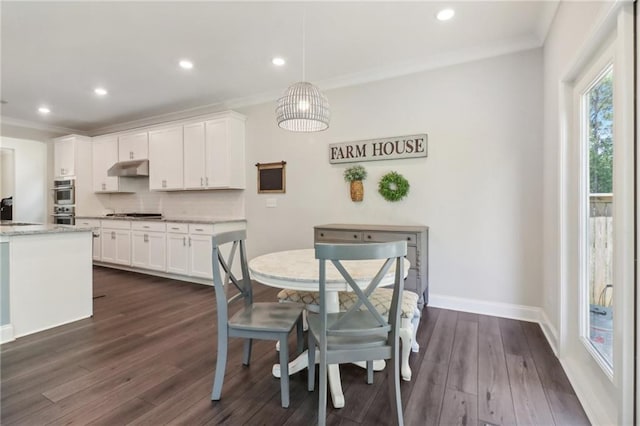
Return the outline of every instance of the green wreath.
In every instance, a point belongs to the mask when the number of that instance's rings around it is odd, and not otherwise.
[[[409,182],[403,176],[396,172],[393,171],[386,174],[380,179],[378,187],[379,192],[387,201],[394,202],[403,199],[408,193],[410,186]]]

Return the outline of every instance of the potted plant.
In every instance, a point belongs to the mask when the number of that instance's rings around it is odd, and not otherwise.
[[[355,165],[348,168],[344,171],[344,175],[345,181],[350,182],[350,192],[352,201],[358,202],[363,200],[364,190],[362,181],[367,177],[367,171],[363,166],[359,165]]]

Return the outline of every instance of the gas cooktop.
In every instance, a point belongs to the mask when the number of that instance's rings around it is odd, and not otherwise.
[[[158,213],[138,213],[132,212],[134,213],[110,213],[105,216],[109,217],[113,217],[134,218],[157,219],[162,219],[162,214]]]

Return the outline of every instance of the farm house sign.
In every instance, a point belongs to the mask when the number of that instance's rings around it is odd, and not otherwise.
[[[376,139],[334,144],[329,144],[329,160],[330,164],[396,159],[420,157],[427,157],[427,134],[412,135]]]

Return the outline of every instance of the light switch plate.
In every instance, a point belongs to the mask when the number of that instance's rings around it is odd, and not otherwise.
[[[273,208],[277,207],[277,199],[275,198],[267,198],[266,201],[266,207],[269,208]]]

